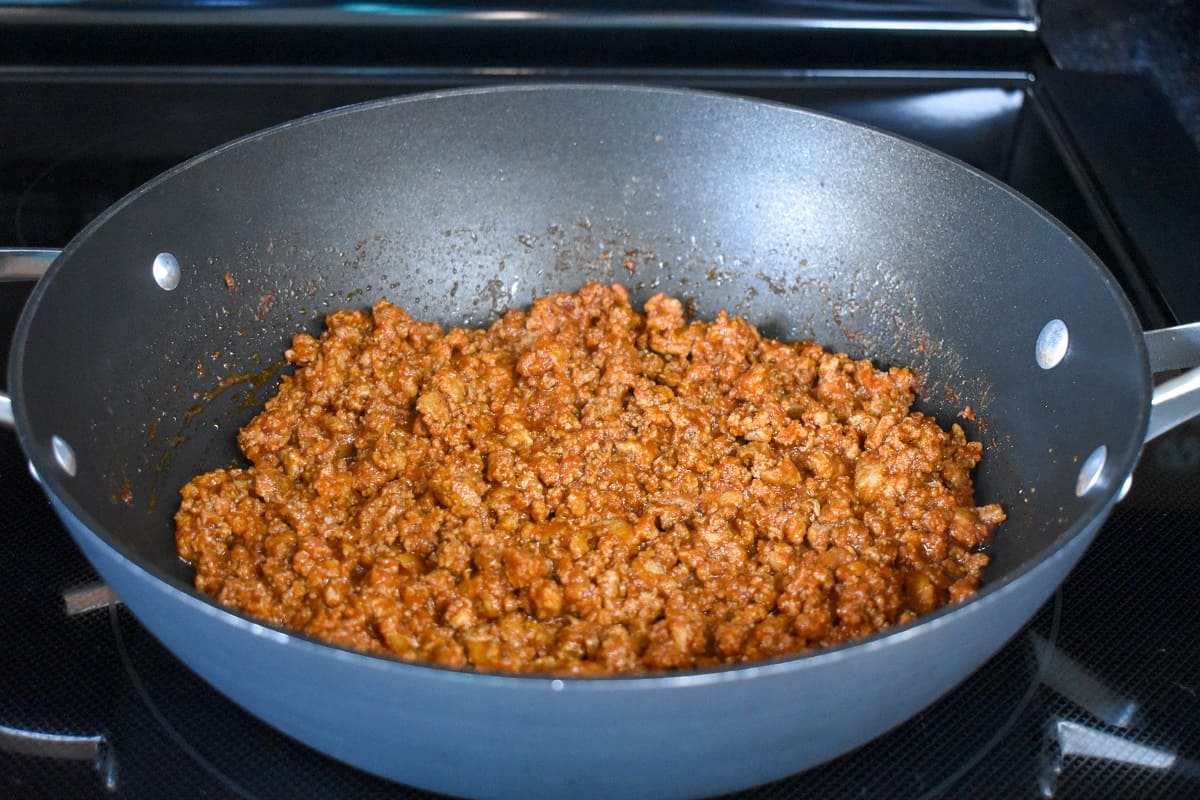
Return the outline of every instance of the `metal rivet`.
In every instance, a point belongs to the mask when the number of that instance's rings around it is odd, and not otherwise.
[[[1069,342],[1069,333],[1066,325],[1061,319],[1052,319],[1042,329],[1037,339],[1036,348],[1036,359],[1039,366],[1044,369],[1050,369],[1058,365],[1066,355]]]
[[[1132,486],[1132,482],[1133,478],[1131,473],[1125,479],[1123,483],[1117,499],[1119,502],[1125,498]]]
[[[559,679],[554,679],[551,683],[551,687],[552,691],[557,692],[563,691],[565,685],[563,681]]]
[[[1107,458],[1107,449],[1105,445],[1100,445],[1086,458],[1077,477],[1076,490],[1077,496],[1082,496],[1097,485]]]
[[[155,281],[162,290],[171,291],[179,285],[181,273],[179,262],[174,255],[168,252],[162,252],[155,257],[152,267],[152,273]]]
[[[55,434],[51,440],[52,451],[57,465],[70,476],[74,477],[76,473],[77,465],[75,453],[69,444],[64,440]]]

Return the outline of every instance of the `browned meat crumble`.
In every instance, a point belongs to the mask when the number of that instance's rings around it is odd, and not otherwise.
[[[918,378],[908,369],[881,370],[807,342],[785,343],[763,338],[748,321],[721,314],[712,322],[686,321],[680,301],[659,294],[636,313],[623,287],[594,285],[537,300],[529,311],[511,310],[487,330],[441,329],[382,301],[371,310],[332,313],[320,339],[298,334],[286,356],[298,368],[238,438],[251,467],[208,472],[185,485],[176,519],[178,552],[196,568],[196,587],[230,606],[346,647],[456,667],[583,674],[682,669],[780,656],[859,637],[972,595],[988,557],[978,551],[1004,516],[998,505],[975,506],[970,471],[981,458],[982,446],[912,410]]]

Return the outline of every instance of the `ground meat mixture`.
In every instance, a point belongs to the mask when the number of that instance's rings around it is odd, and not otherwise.
[[[298,368],[238,438],[251,467],[210,471],[186,485],[176,518],[178,552],[195,567],[197,588],[236,609],[344,646],[414,660],[487,670],[587,674],[692,668],[779,656],[862,636],[973,594],[988,556],[978,551],[1004,516],[998,505],[975,506],[970,472],[983,452],[956,424],[948,431],[912,410],[918,378],[906,368],[883,371],[807,342],[785,343],[763,338],[749,322],[722,313],[712,322],[688,321],[680,301],[659,294],[636,313],[623,287],[594,285],[537,300],[528,312],[511,310],[487,330],[441,329],[382,301],[370,311],[337,311],[320,339],[298,334],[286,356]]]

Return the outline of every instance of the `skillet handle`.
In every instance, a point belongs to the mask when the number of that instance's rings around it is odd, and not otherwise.
[[[61,250],[49,249],[8,248],[0,247],[0,281],[35,281],[41,278],[45,272],[61,252]]]
[[[1150,331],[1144,334],[1152,371],[1156,373],[1172,370],[1187,369],[1184,373],[1158,384],[1153,390],[1149,424],[1146,437],[1148,441],[1195,417],[1200,416],[1200,322]]]
[[[0,248],[0,282],[33,281],[39,280],[61,251],[54,249]],[[0,425],[10,428],[15,426],[11,399],[6,393],[0,392]]]

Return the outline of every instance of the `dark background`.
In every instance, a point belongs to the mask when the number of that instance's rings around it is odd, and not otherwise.
[[[1065,68],[1104,72],[1142,73],[1152,77],[1172,102],[1176,115],[1196,144],[1200,147],[1200,3],[1193,0],[1046,0],[1041,4],[1042,38],[1055,59]]]

